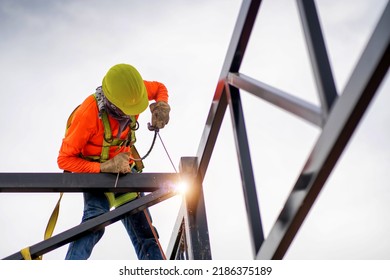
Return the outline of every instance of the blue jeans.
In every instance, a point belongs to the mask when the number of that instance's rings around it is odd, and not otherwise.
[[[151,227],[145,215],[146,210],[132,215],[127,215],[121,220],[132,242],[137,255],[138,259],[143,260],[159,260],[163,259],[162,254],[155,238],[154,237]],[[104,234],[104,228],[98,231],[90,233],[71,243],[70,243],[65,260],[85,260],[89,258],[92,252],[93,248],[98,242]],[[84,193],[84,211],[82,219],[82,222],[107,212],[110,210],[108,201],[106,197],[103,193]]]

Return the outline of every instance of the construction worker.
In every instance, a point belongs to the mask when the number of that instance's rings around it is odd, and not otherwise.
[[[97,88],[96,93],[87,97],[84,101],[73,113],[60,149],[57,161],[60,169],[76,173],[128,173],[137,171],[133,160],[132,147],[135,141],[134,132],[137,128],[136,119],[149,105],[149,101],[154,100],[149,106],[152,113],[151,126],[157,129],[161,129],[168,123],[170,108],[168,104],[168,93],[166,87],[161,83],[153,81],[144,81],[138,71],[133,66],[126,64],[118,64],[109,69],[102,82],[102,86]],[[122,221],[134,246],[138,259],[163,259],[164,255],[159,244],[156,229],[152,226],[149,212],[145,210],[125,217]],[[117,207],[139,196],[139,193],[127,193],[119,197],[111,193],[93,193],[85,192],[84,197],[84,209],[82,222],[107,212],[113,207]],[[104,229],[96,232],[90,233],[71,243],[65,258],[81,260],[89,258],[96,243],[100,240],[104,233]]]

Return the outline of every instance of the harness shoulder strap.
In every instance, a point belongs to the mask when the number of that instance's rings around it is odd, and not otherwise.
[[[109,151],[110,147],[114,144],[113,142],[111,129],[107,113],[104,110],[102,113],[102,119],[104,131],[103,143],[102,144],[102,149],[99,161],[102,162],[107,161],[109,158]]]

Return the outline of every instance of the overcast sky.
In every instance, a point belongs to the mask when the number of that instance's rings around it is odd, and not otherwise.
[[[2,106],[0,111],[1,151],[0,172],[60,172],[56,162],[67,119],[71,111],[99,86],[106,71],[116,63],[129,63],[137,67],[144,79],[163,82],[169,90],[172,110],[170,124],[160,133],[177,168],[182,156],[195,156],[241,3],[235,0],[163,1],[96,1],[0,0],[0,73]],[[390,259],[389,221],[390,143],[389,81],[386,77],[381,87],[285,257],[290,259]],[[268,234],[298,176],[320,132],[318,128],[242,91],[242,98],[264,230]],[[319,105],[295,0],[263,0],[241,69],[242,73]],[[214,259],[253,259],[230,118],[227,112],[204,183],[212,255]],[[386,4],[387,0],[317,0],[317,4],[338,92],[342,91]],[[59,194],[0,194],[0,259],[42,240],[48,218]],[[106,228],[106,234],[94,249],[91,259],[136,259],[133,248],[121,223],[117,223]],[[159,231],[163,248],[167,248],[181,201],[179,196],[151,208],[155,226]],[[82,193],[66,193],[63,200],[55,234],[80,224],[82,212]],[[145,172],[175,172],[158,141],[146,164]],[[137,147],[142,155],[147,151],[154,135],[145,128],[151,114],[147,110],[140,118]],[[67,245],[45,255],[44,259],[64,259]]]

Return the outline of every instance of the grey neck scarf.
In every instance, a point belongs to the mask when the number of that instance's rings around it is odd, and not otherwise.
[[[118,121],[119,125],[118,133],[116,137],[117,138],[119,138],[122,133],[125,129],[131,122],[130,116],[124,115],[116,106],[109,102],[105,96],[101,86],[96,89],[96,93],[95,93],[99,111],[99,118],[103,117],[102,116],[103,111],[106,111],[110,116]]]

